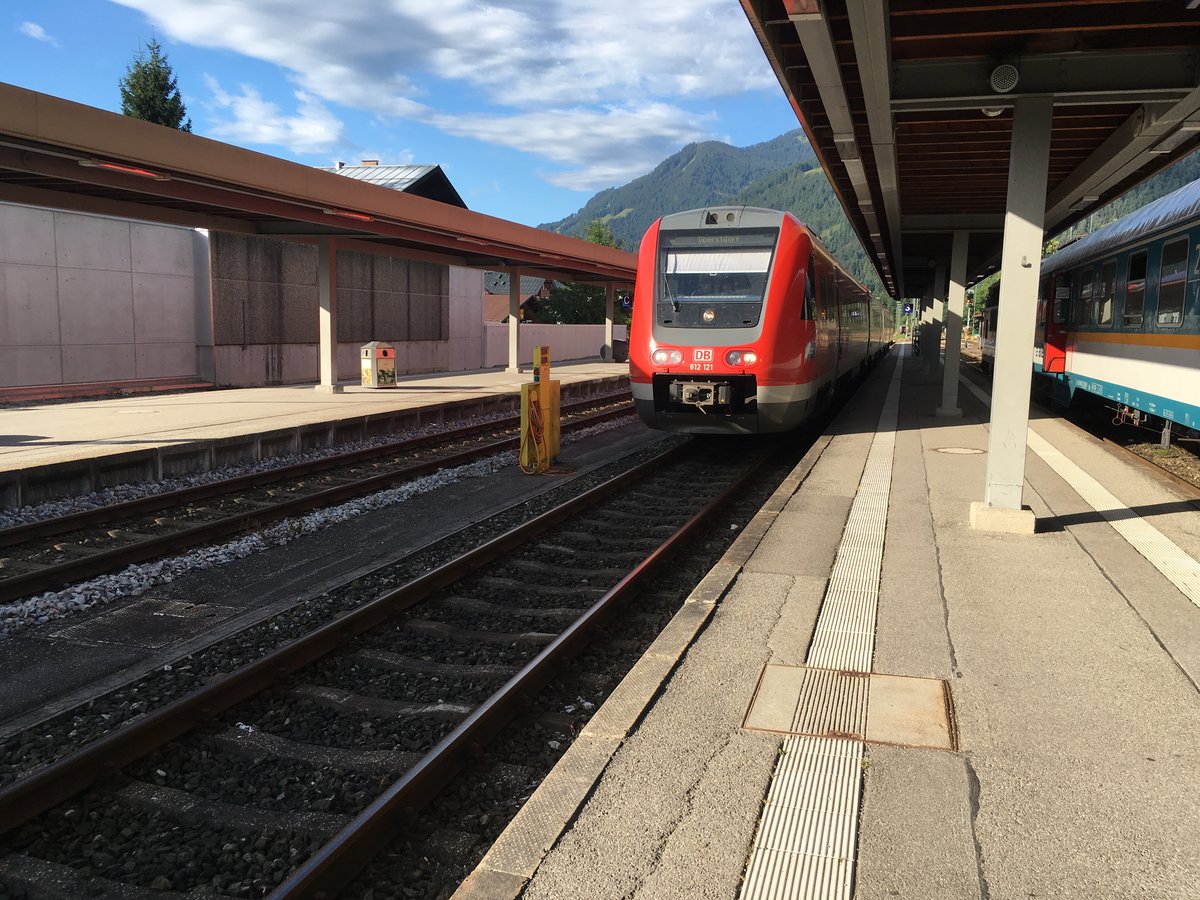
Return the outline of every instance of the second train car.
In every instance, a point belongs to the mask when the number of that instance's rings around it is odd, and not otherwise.
[[[630,383],[639,415],[651,428],[696,433],[754,433],[790,430],[812,415],[843,381],[849,380],[892,344],[892,310],[872,300],[868,290],[850,276],[809,229],[790,213],[760,208],[730,206],[692,210],[662,217],[649,228],[640,248],[629,342]]]

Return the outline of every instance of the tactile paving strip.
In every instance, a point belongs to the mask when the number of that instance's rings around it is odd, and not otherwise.
[[[768,793],[740,896],[741,900],[850,900],[857,821],[865,745],[861,740],[803,736],[785,738]],[[897,359],[875,434],[838,551],[806,662],[810,668],[844,670],[825,677],[805,678],[805,691],[793,717],[794,731],[813,731],[829,717],[831,709],[847,707],[847,673],[870,673],[873,656],[874,632],[897,423],[902,365]],[[861,685],[861,711],[865,723],[867,678],[857,678]]]

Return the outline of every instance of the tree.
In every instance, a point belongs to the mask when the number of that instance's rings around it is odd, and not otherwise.
[[[560,284],[555,287],[548,301],[542,304],[537,314],[539,321],[563,324],[592,324],[605,322],[606,292],[602,287],[573,284]],[[610,225],[597,218],[592,220],[586,228],[585,239],[593,243],[623,250],[624,241],[615,236]],[[618,306],[613,317],[616,322],[628,324],[630,314]]]
[[[624,249],[624,240],[616,237],[610,224],[596,217],[586,226],[585,239],[593,243],[617,249]]]
[[[191,133],[191,120],[186,118],[186,109],[181,98],[174,73],[157,39],[150,39],[144,51],[139,51],[119,84],[122,101],[121,110],[122,114]]]

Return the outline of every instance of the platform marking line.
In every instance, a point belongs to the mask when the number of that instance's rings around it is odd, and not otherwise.
[[[740,894],[740,900],[851,900],[865,742],[860,739],[790,735],[783,740]],[[805,664],[813,668],[870,674],[873,657],[875,625],[898,415],[902,357],[897,358],[875,434],[840,543]],[[836,707],[845,706],[840,715],[855,719],[866,716],[866,677],[861,690],[847,690],[834,679],[817,672],[794,713],[793,727],[837,718]],[[827,686],[838,696],[822,696],[818,686]]]
[[[1033,430],[1028,429],[1028,446],[1061,477],[1135,549],[1195,605],[1200,607],[1200,563],[1167,537],[1135,513],[1097,480]],[[960,380],[990,409],[990,396],[961,375]]]

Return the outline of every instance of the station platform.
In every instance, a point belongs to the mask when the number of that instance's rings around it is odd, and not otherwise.
[[[55,497],[74,495],[125,482],[148,481],[322,447],[447,420],[520,410],[520,385],[533,379],[527,368],[521,374],[495,369],[399,377],[395,388],[373,389],[347,384],[339,395],[317,392],[311,384],[136,396],[14,406],[0,410],[0,506],[19,506]],[[596,393],[615,392],[627,384],[627,364],[594,360],[554,365],[551,376],[561,382],[563,402]]]
[[[970,504],[982,498],[987,450],[987,384],[968,372],[960,393],[961,419],[936,418],[942,388],[901,345],[883,360],[827,431],[703,582],[641,661],[603,705],[456,895],[457,900],[600,898],[880,898],[1012,900],[1016,898],[1194,898],[1200,896],[1200,565],[1200,512],[1192,500],[1058,418],[1032,418],[1024,498],[1039,520],[1035,536],[975,531],[968,524]]]

